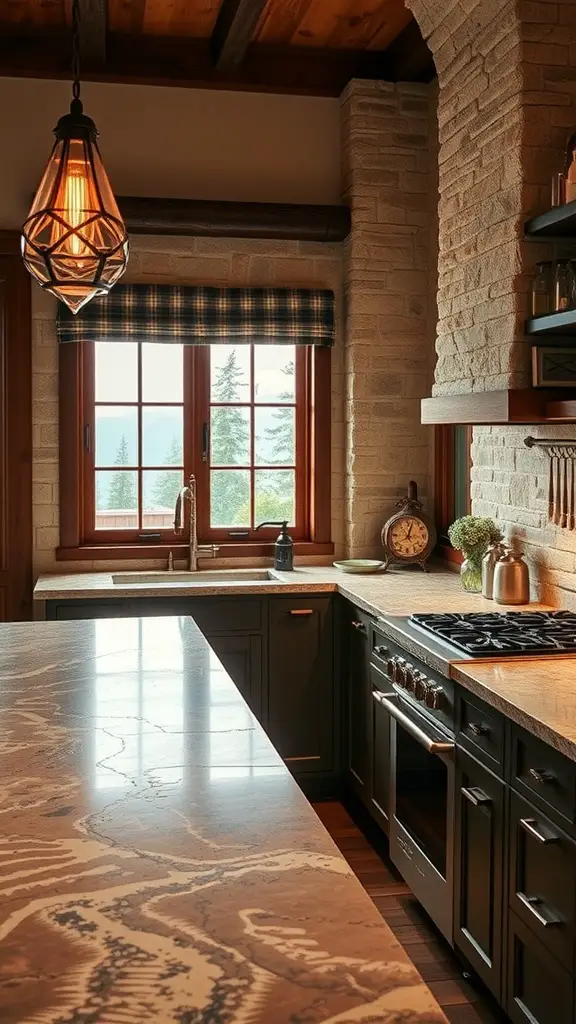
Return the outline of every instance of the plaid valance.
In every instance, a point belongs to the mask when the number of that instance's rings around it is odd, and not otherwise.
[[[266,288],[219,288],[215,287],[133,284],[115,286],[109,294],[95,299],[74,315],[61,303],[58,309],[57,331],[60,342],[85,341],[147,341],[190,344],[263,343],[333,346],[335,337],[334,294],[327,290]]]

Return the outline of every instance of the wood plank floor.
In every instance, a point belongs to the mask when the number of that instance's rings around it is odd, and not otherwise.
[[[339,801],[314,802],[314,808],[329,833],[385,920],[413,962],[445,1013],[451,1024],[501,1024],[507,1020],[487,993],[464,979],[461,965],[448,945],[422,909],[406,884],[386,858],[385,840],[378,842],[377,833],[367,828],[373,838],[372,843],[355,822],[346,808]]]

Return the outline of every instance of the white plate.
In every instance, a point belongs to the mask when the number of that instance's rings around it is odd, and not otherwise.
[[[373,573],[378,571],[385,565],[382,561],[367,559],[347,559],[349,560],[334,561],[332,565],[343,572],[352,573]]]

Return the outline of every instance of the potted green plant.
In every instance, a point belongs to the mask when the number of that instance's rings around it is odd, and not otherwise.
[[[482,592],[482,558],[490,545],[502,540],[502,533],[491,518],[468,515],[458,519],[449,527],[448,534],[450,542],[455,549],[462,551],[464,558],[460,572],[463,589],[469,592],[476,593]]]

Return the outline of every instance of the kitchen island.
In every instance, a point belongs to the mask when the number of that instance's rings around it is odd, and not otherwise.
[[[4,1024],[49,1024],[175,1022],[182,1024],[383,1021],[428,1024],[445,1020],[433,997],[339,853],[200,631],[189,618],[110,620],[0,625],[0,1018]]]

